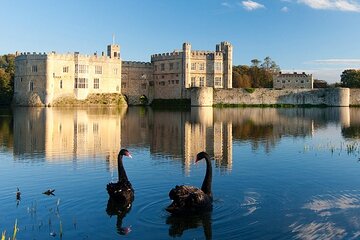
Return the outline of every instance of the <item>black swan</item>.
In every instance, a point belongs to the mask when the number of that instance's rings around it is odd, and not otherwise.
[[[107,191],[109,195],[112,199],[120,202],[124,204],[125,205],[132,202],[134,199],[134,191],[131,184],[128,180],[123,164],[122,158],[125,156],[132,158],[128,150],[124,149],[121,149],[118,155],[118,182],[115,183],[111,182],[107,185]]]
[[[212,194],[211,190],[212,178],[212,167],[210,158],[208,154],[204,152],[197,153],[196,162],[205,159],[206,161],[206,173],[201,189],[191,186],[184,186],[186,185],[177,186],[169,192],[169,196],[172,201],[172,203],[165,209],[172,214],[179,215],[193,214],[200,213],[212,210]]]

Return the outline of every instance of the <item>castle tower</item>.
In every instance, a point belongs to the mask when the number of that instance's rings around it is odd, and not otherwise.
[[[183,74],[184,86],[185,88],[189,88],[191,85],[190,71],[191,65],[191,44],[189,43],[183,43]]]
[[[120,59],[120,46],[117,44],[112,44],[107,46],[107,56],[111,58],[115,58]]]
[[[218,44],[217,46],[217,50],[218,52],[218,47],[221,47],[219,50],[223,52],[223,67],[224,81],[223,81],[225,90],[226,89],[231,89],[232,87],[232,57],[233,49],[232,45],[228,42],[221,42],[220,46]]]

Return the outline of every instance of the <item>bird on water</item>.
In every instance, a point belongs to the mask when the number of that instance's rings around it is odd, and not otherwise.
[[[202,185],[201,189],[192,186],[188,186],[184,185],[178,186],[178,185],[169,192],[169,196],[172,202],[166,209],[169,213],[176,215],[193,214],[200,213],[212,210],[212,204],[213,200],[211,186],[212,188],[212,168],[211,161],[209,155],[205,152],[201,152],[197,154],[195,162],[205,159],[206,163],[206,173]]]
[[[130,182],[127,177],[127,176],[123,163],[123,156],[127,157],[132,158],[131,154],[130,153],[127,149],[121,149],[118,155],[118,161],[117,159],[118,167],[118,182],[113,183],[113,182],[108,183],[106,188],[109,195],[112,200],[115,200],[122,203],[127,204],[131,203],[134,199],[134,191]]]

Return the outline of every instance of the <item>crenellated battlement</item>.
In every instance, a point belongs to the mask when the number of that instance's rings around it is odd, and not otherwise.
[[[70,60],[75,58],[83,60],[96,61],[103,61],[108,60],[106,61],[112,60],[117,61],[120,59],[114,59],[109,57],[105,55],[99,55],[95,53],[93,55],[83,54],[79,54],[79,52],[75,52],[71,53],[70,52],[66,53],[57,53],[54,51],[46,53],[45,52],[41,53],[32,52],[25,52],[17,53],[16,58],[20,60],[21,59],[38,59],[51,58],[55,58],[59,60]]]
[[[122,61],[122,66],[125,67],[150,67],[152,66],[151,62],[147,62],[135,61]]]
[[[163,53],[159,54],[155,54],[151,55],[151,59],[154,60],[165,60],[181,57],[183,53],[183,52],[178,51],[175,51],[171,52]]]

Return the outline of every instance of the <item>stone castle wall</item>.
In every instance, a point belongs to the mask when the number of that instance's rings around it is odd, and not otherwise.
[[[349,106],[350,96],[350,92],[348,88],[339,88],[317,89],[297,89],[278,90],[258,88],[251,93],[243,89],[235,89],[227,90],[223,89],[214,91],[214,104],[233,104],[256,105],[283,104],[300,105],[317,105],[340,106]]]
[[[350,91],[350,105],[356,106],[360,106],[360,88],[351,88]]]
[[[122,61],[122,77],[121,82],[122,88],[122,93],[127,99],[128,104],[133,105],[137,105],[141,104],[140,99],[142,95],[146,96],[151,102],[154,94],[153,85],[153,66],[148,62],[138,62]]]

